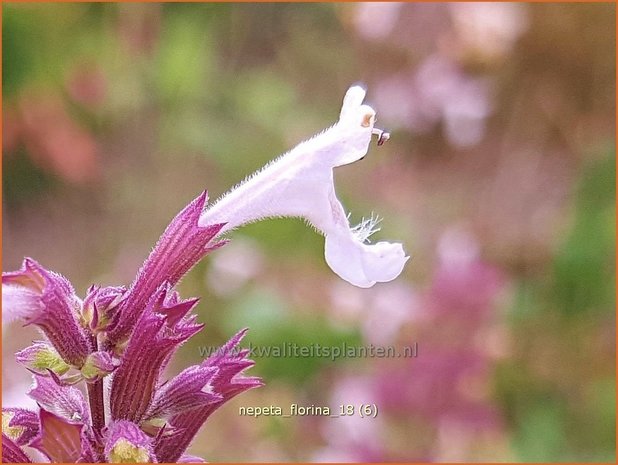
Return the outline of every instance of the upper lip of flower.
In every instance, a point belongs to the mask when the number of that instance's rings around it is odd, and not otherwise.
[[[364,157],[367,152],[372,135],[378,135],[378,146],[390,137],[388,133],[375,127],[376,113],[370,106],[363,104],[365,90],[359,86],[353,86],[346,92],[338,122],[327,130],[300,144],[275,160],[237,186],[208,208],[200,217],[199,225],[225,223],[219,234],[245,224],[270,217],[291,216],[304,218],[325,235],[325,258],[332,270],[345,280],[359,287],[371,287],[377,282],[391,281],[399,275],[408,259],[401,244],[382,242],[373,245],[366,242],[376,224],[363,222],[358,227],[351,227],[342,205],[337,198],[334,187],[333,168],[354,162]]]

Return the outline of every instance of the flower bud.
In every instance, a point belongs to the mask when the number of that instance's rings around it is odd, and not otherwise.
[[[25,258],[22,267],[19,271],[3,273],[2,278],[2,288],[3,311],[22,319],[27,324],[35,324],[42,330],[66,363],[77,367],[81,367],[91,349],[88,337],[77,321],[77,311],[80,306],[80,302],[66,278],[47,270],[30,258]]]
[[[109,353],[102,351],[96,352],[89,355],[86,360],[80,371],[84,378],[89,382],[95,382],[100,380],[112,372],[120,365],[120,361],[114,358]]]
[[[95,334],[106,329],[117,310],[120,304],[125,298],[126,288],[123,286],[98,287],[93,285],[88,290],[87,295],[82,304],[81,321],[83,326],[89,328]]]
[[[152,450],[152,439],[148,436],[134,423],[122,420],[114,423],[110,426],[105,447],[105,455],[109,463],[151,463],[155,461],[155,457]]]
[[[37,434],[39,427],[39,423],[37,414],[28,410],[17,408],[2,408],[2,433],[12,440],[18,445],[27,445],[30,440]]]
[[[62,358],[58,352],[49,343],[42,341],[37,341],[32,345],[16,353],[16,358],[17,362],[23,365],[31,371],[38,374],[47,375],[49,369],[58,375],[62,375],[68,371],[70,367]]]

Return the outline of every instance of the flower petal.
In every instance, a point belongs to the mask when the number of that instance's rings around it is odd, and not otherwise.
[[[40,300],[40,297],[38,293],[20,285],[8,284],[3,283],[2,288],[2,317],[3,325],[19,319],[23,320],[30,315],[38,313],[43,310],[43,305]]]
[[[363,244],[351,235],[344,233],[327,234],[325,241],[325,257],[328,264],[334,272],[347,281],[359,287],[366,288],[373,286],[377,282],[387,282],[396,278],[401,272],[406,262],[410,258],[405,255],[402,245],[397,243],[380,242],[375,244]]]
[[[82,304],[82,310],[81,317],[84,325],[89,326],[91,330],[97,333],[106,329],[109,323],[117,313],[117,309],[126,296],[126,288],[121,286],[98,287],[93,285],[88,290],[88,292]]]
[[[362,244],[363,254],[363,268],[368,279],[378,282],[387,282],[393,280],[402,272],[403,268],[409,257],[405,255],[402,244],[382,241],[375,244]]]
[[[334,127],[338,132],[339,140],[329,148],[328,156],[332,161],[332,167],[337,167],[357,161],[366,155],[371,140],[373,128],[376,117],[376,112],[370,106],[362,104],[366,93],[365,89],[360,86],[353,86],[347,92],[344,98],[339,121]]]

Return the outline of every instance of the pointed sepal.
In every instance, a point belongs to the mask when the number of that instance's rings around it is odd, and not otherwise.
[[[33,259],[26,257],[20,270],[13,272],[7,272],[2,274],[3,311],[10,315],[15,315],[27,324],[33,324],[39,327],[51,342],[64,361],[77,367],[81,367],[91,349],[89,341],[83,329],[78,322],[77,313],[81,304],[68,280],[60,275],[45,269]]]

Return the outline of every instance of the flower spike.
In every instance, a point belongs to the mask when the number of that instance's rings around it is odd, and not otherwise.
[[[19,271],[3,273],[3,321],[18,319],[38,326],[50,341],[38,341],[16,354],[17,360],[34,374],[34,385],[27,394],[39,404],[38,413],[16,408],[3,409],[3,462],[32,462],[21,446],[34,447],[52,462],[75,463],[203,463],[202,459],[185,453],[199,429],[216,410],[238,394],[263,385],[260,378],[244,374],[255,363],[249,358],[250,350],[238,348],[247,330],[242,330],[202,363],[189,367],[164,382],[161,375],[178,348],[203,328],[192,312],[199,299],[181,299],[175,288],[182,277],[206,254],[227,242],[217,239],[226,232],[250,222],[277,216],[303,217],[325,236],[325,259],[334,272],[355,286],[366,287],[398,277],[408,259],[401,244],[385,242],[369,243],[369,237],[379,230],[380,219],[373,215],[353,227],[335,193],[333,169],[364,158],[374,135],[380,147],[391,136],[375,126],[376,112],[364,103],[365,89],[353,85],[345,95],[338,123],[275,160],[206,209],[207,193],[200,194],[173,219],[142,266],[129,288],[91,286],[82,302],[66,279],[27,257]],[[87,384],[85,391],[73,385],[78,383]]]

